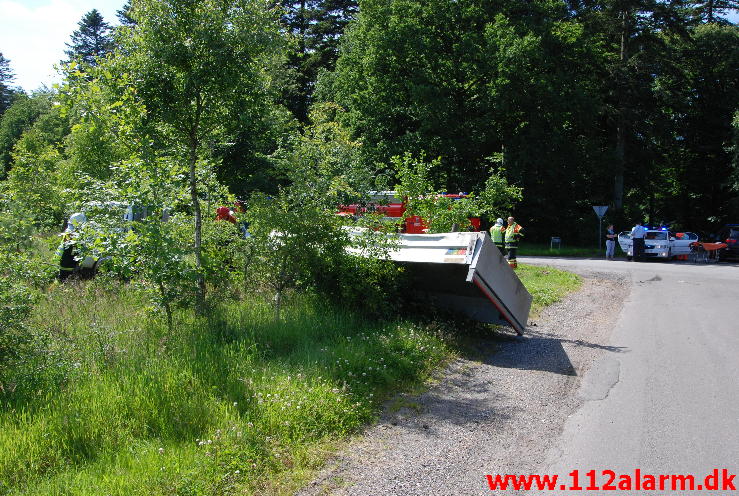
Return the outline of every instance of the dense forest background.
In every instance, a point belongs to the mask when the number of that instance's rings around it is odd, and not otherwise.
[[[527,229],[528,240],[545,240],[556,234],[571,243],[595,243],[597,223],[591,205],[610,205],[607,218],[623,231],[640,219],[710,235],[726,222],[739,222],[739,29],[724,17],[739,5],[735,1],[549,0],[488,2],[480,0],[310,0],[277,2],[251,15],[253,40],[233,40],[249,46],[223,47],[219,58],[191,67],[185,47],[188,42],[207,44],[209,33],[187,24],[186,12],[198,2],[178,1],[134,2],[122,6],[117,20],[105,20],[95,9],[85,15],[70,38],[61,68],[65,80],[57,87],[28,94],[13,86],[12,62],[0,57],[0,171],[5,211],[22,211],[37,228],[54,228],[83,201],[94,200],[92,184],[109,179],[133,151],[121,143],[122,113],[140,123],[147,120],[168,123],[170,131],[158,131],[150,153],[158,153],[178,141],[176,156],[210,164],[216,181],[242,200],[258,190],[270,195],[291,182],[290,164],[306,136],[315,136],[317,126],[334,126],[331,135],[317,138],[329,142],[340,139],[351,148],[334,148],[357,168],[393,179],[392,157],[407,154],[441,160],[433,170],[434,182],[449,191],[480,191],[493,168],[523,190],[523,200],[510,212],[499,212],[492,217],[514,214]],[[151,23],[158,4],[169,5],[183,19],[182,30],[143,40],[138,28]],[[175,88],[178,68],[201,72],[186,83],[205,90],[183,94],[179,104],[165,101]],[[170,59],[174,73],[151,61],[162,55]],[[138,85],[127,79],[148,71],[147,80]],[[205,121],[197,123],[195,117],[211,106]],[[215,10],[230,2],[205,2]]]

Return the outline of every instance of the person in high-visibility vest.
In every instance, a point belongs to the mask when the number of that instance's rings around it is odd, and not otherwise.
[[[88,221],[84,213],[75,213],[70,217],[65,230],[62,234],[62,240],[57,250],[57,255],[60,260],[60,270],[58,278],[63,282],[78,271],[80,264],[77,258],[78,254],[76,244],[77,241],[75,231]]]
[[[523,230],[522,226],[518,225],[513,217],[509,217],[506,230],[505,231],[505,247],[508,253],[508,262],[513,268],[517,268],[516,254],[518,247],[519,240],[523,235],[522,230]]]
[[[495,225],[491,227],[490,231],[491,237],[496,247],[500,250],[501,254],[505,255],[504,238],[505,228],[503,225],[504,222],[502,218],[497,218]]]

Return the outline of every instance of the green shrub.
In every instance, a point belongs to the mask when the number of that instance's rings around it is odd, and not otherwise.
[[[10,379],[10,371],[17,362],[25,357],[29,350],[31,339],[25,324],[27,318],[31,311],[35,296],[29,289],[6,276],[0,276],[0,395],[4,394],[6,390],[14,390],[16,386]]]

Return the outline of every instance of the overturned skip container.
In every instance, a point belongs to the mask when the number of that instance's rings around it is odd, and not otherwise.
[[[399,246],[388,254],[391,259],[405,266],[412,280],[413,285],[419,296],[426,298],[433,304],[464,314],[473,320],[489,323],[500,323],[501,319],[509,323],[518,334],[522,335],[527,323],[531,305],[532,297],[486,232],[455,232],[435,234],[400,234]]]

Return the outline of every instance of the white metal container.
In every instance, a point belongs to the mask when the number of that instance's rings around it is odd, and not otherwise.
[[[523,332],[527,323],[532,300],[531,296],[486,232],[455,232],[435,234],[400,234],[397,248],[388,253],[391,259],[405,266],[412,279],[413,285],[419,296],[427,298],[430,304],[460,312],[474,320],[490,323],[508,322],[520,336]]]

